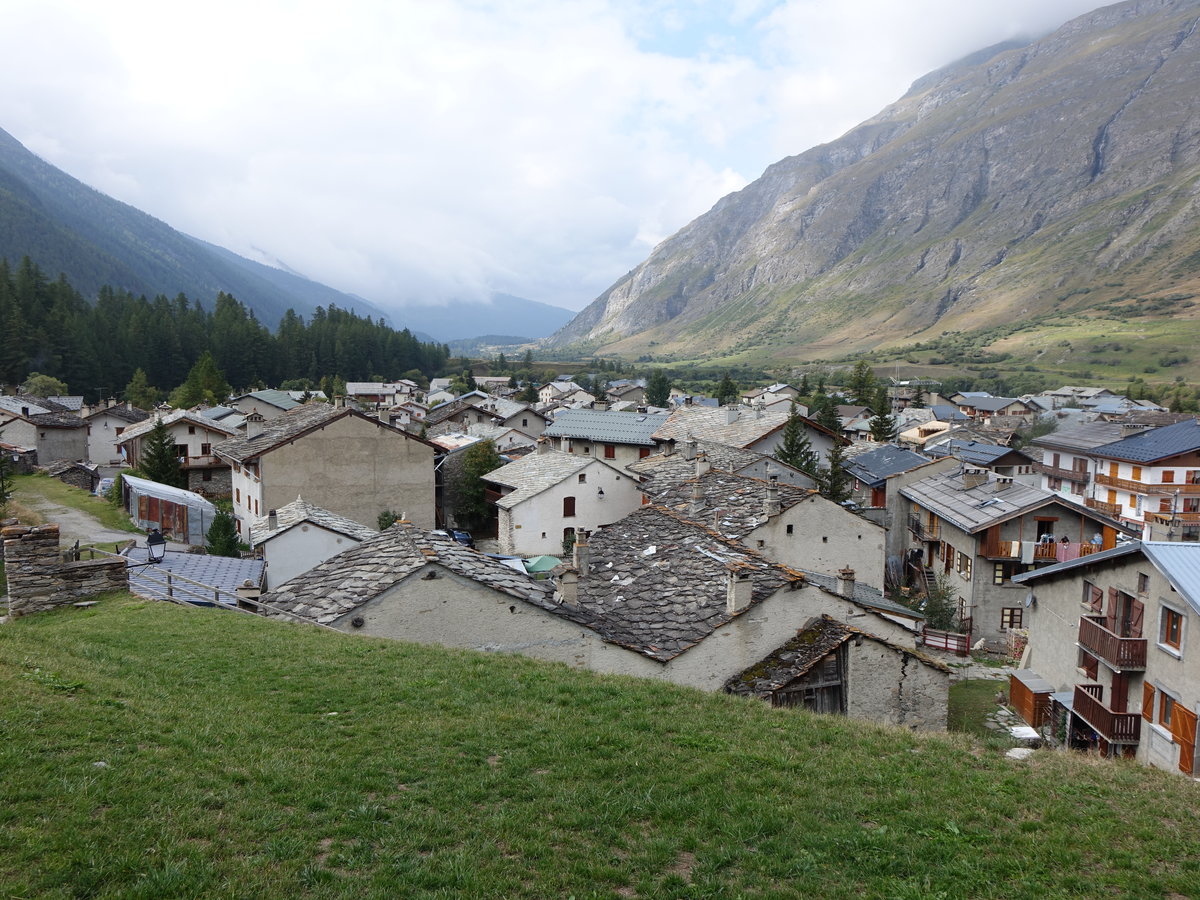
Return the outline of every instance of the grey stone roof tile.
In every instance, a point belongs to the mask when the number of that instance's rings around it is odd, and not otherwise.
[[[282,534],[293,527],[305,522],[312,523],[332,532],[338,533],[359,541],[366,540],[376,535],[377,531],[304,500],[300,496],[296,500],[277,509],[276,514],[277,526],[273,533],[269,527],[269,516],[254,519],[249,526],[250,546],[255,547]]]

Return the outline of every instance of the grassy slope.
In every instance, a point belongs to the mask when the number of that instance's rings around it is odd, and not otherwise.
[[[0,628],[0,890],[3,896],[216,896],[793,897],[1019,897],[1189,894],[1199,883],[1197,785],[1162,773],[1046,752],[1020,764],[957,737],[928,738],[650,683],[595,676],[514,657],[492,657],[340,635],[241,616],[112,598],[88,612],[72,610],[19,620]]]
[[[28,498],[42,498],[51,502],[86,512],[96,518],[105,528],[138,534],[142,533],[131,521],[128,515],[120,507],[77,487],[70,485],[44,474],[15,476],[14,480],[15,500],[23,506],[28,506]],[[27,513],[21,516],[22,523],[29,523]]]

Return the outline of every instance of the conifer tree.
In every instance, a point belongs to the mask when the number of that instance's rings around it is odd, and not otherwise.
[[[157,389],[149,385],[147,375],[143,369],[137,368],[125,388],[124,393],[124,398],[134,406],[146,410],[151,410],[156,406],[161,395]]]
[[[888,443],[894,440],[896,436],[896,418],[890,414],[890,405],[885,387],[879,386],[873,404],[874,414],[869,422],[870,433],[873,441],[880,443]]]
[[[0,517],[3,517],[6,512],[14,490],[14,484],[11,463],[6,455],[0,455]]]
[[[670,395],[671,383],[665,371],[658,367],[653,371],[648,380],[646,391],[646,401],[649,405],[662,408],[668,407]]]
[[[737,385],[734,383],[729,373],[725,372],[716,392],[716,398],[719,404],[723,406],[738,402],[739,392]]]
[[[876,394],[877,382],[875,375],[865,360],[859,360],[855,365],[849,380],[848,386],[854,404],[864,406],[871,405]]]
[[[819,393],[814,396],[810,409],[810,418],[835,434],[841,434],[841,423],[836,407],[831,397],[823,393]]]
[[[239,542],[234,519],[224,504],[219,504],[216,514],[206,536],[206,548],[210,555],[237,558],[240,554]]]
[[[158,483],[176,487],[186,488],[186,481],[170,431],[160,418],[144,439],[138,467],[146,478]]]
[[[781,462],[814,476],[817,471],[818,456],[812,447],[803,418],[799,413],[796,401],[792,400],[787,421],[783,428],[781,442],[775,449],[775,457]]]
[[[833,502],[841,503],[851,498],[851,479],[845,467],[845,458],[844,451],[841,441],[836,441],[827,456],[826,462],[827,466],[822,472],[821,487],[821,494]]]

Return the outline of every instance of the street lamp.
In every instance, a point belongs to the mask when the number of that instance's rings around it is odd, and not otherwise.
[[[165,556],[167,541],[157,528],[152,530],[147,538],[148,563],[161,563]]]

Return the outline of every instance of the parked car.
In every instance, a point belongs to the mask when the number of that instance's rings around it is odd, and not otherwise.
[[[472,535],[468,532],[463,530],[450,530],[436,529],[430,532],[430,533],[436,536],[451,539],[473,549],[475,545]]]

